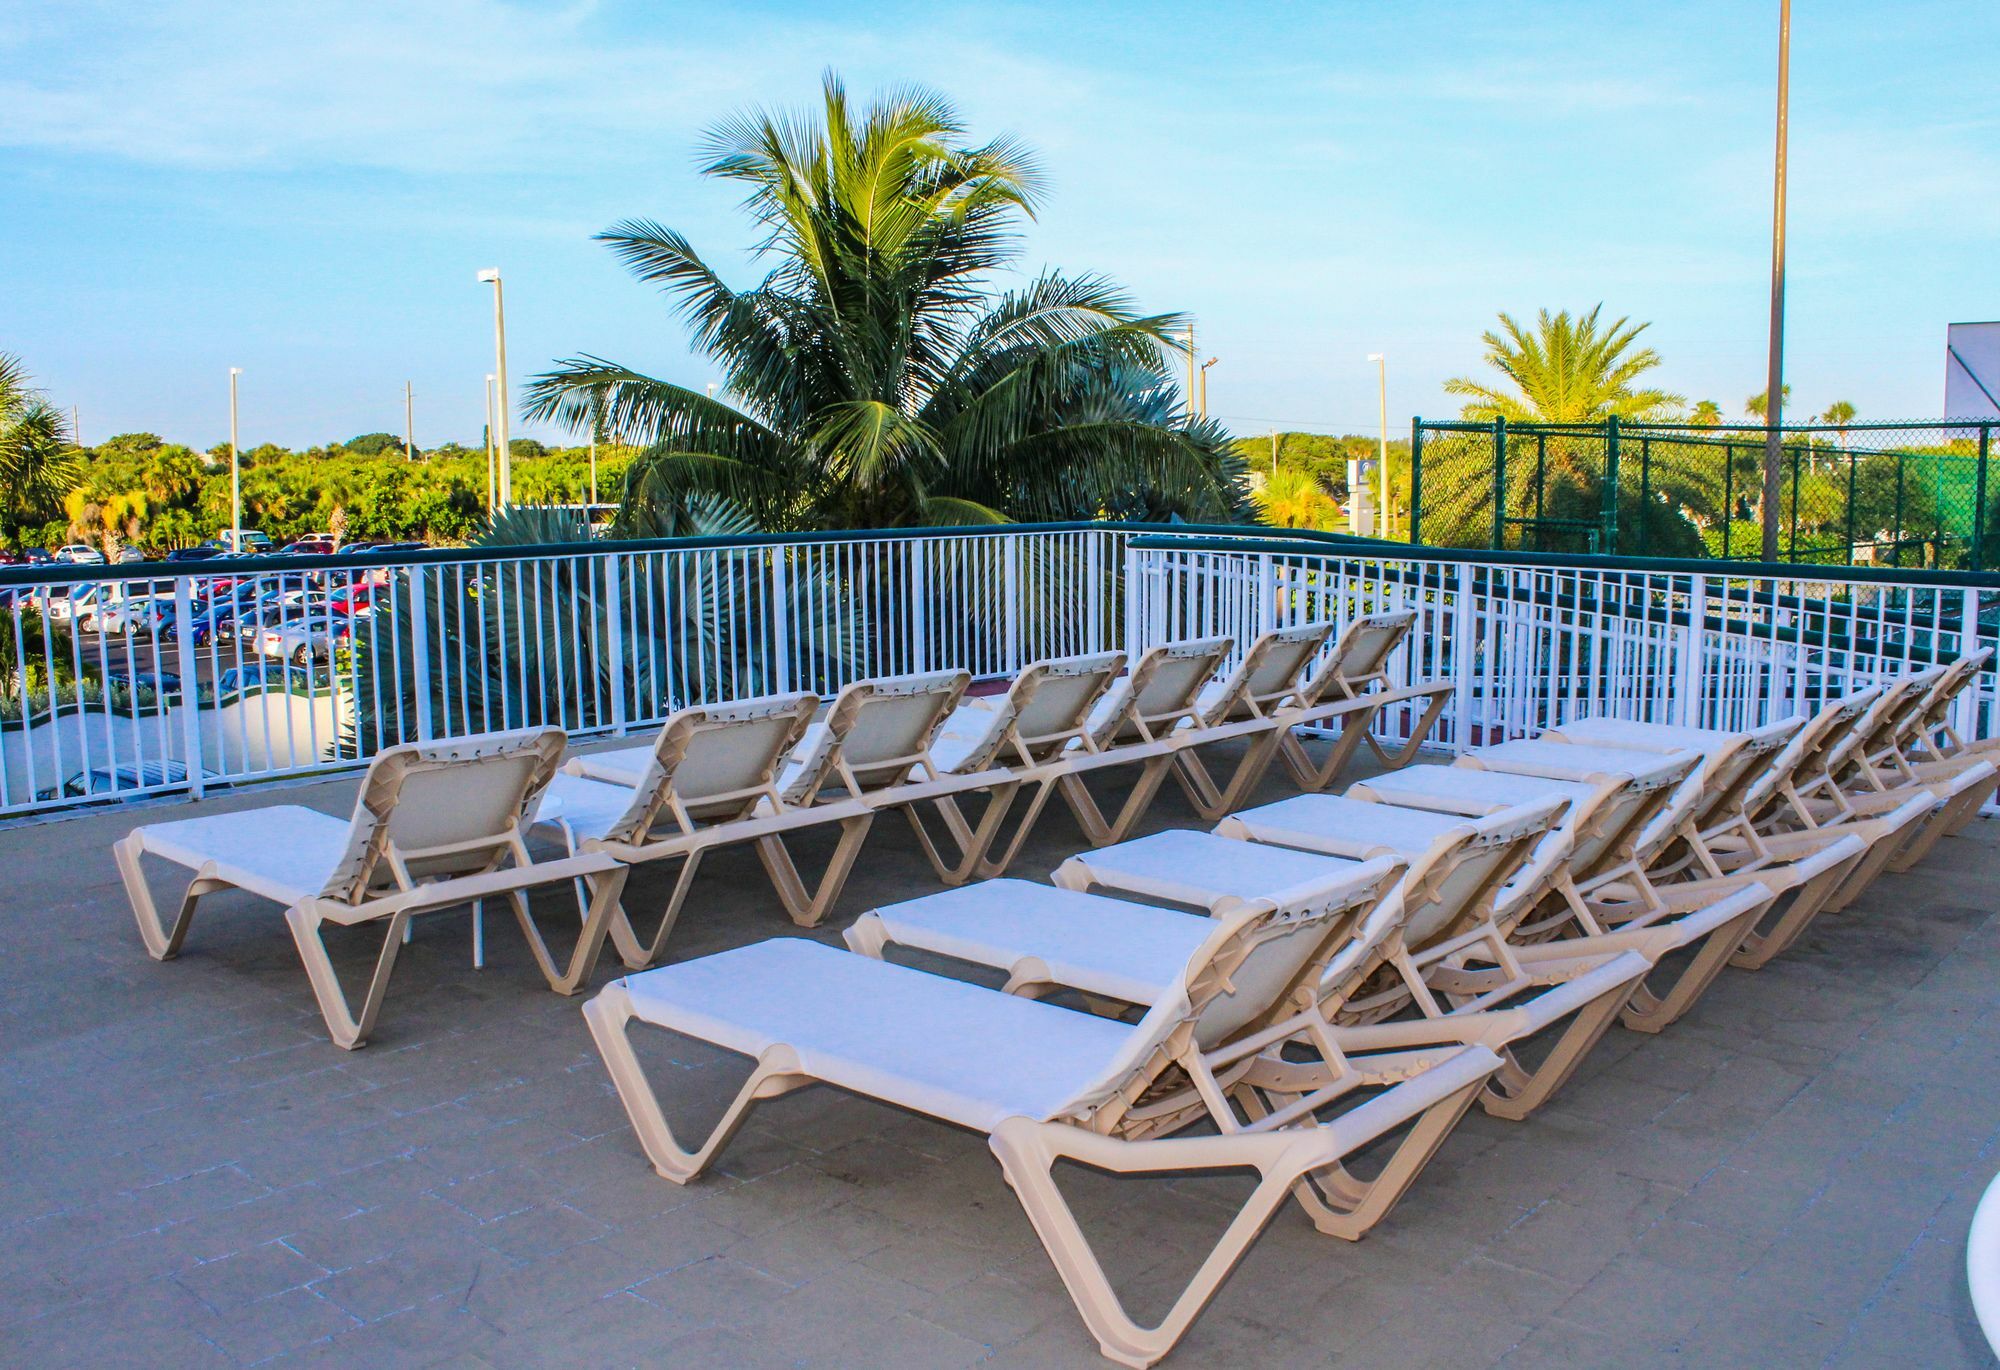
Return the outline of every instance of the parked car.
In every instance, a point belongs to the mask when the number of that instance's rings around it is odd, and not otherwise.
[[[23,564],[25,560],[24,555],[0,548],[0,565],[10,566]]]
[[[272,689],[311,690],[323,687],[326,683],[325,672],[306,667],[283,665],[276,662],[256,661],[224,671],[218,679],[215,688],[215,696],[218,700],[242,693]]]
[[[137,672],[113,672],[108,678],[111,684],[124,686],[130,689],[145,689],[162,698],[180,693],[182,689],[181,677],[173,673],[157,671],[141,671]]]
[[[106,558],[101,551],[86,544],[78,543],[62,546],[54,555],[53,560],[60,563],[82,565],[101,565],[106,563]]]
[[[340,619],[330,621],[315,615],[262,630],[256,640],[257,651],[267,658],[287,660],[300,667],[310,667],[313,663],[330,661],[333,648],[347,641],[351,633],[350,622]]]
[[[270,552],[274,545],[268,534],[256,529],[241,529],[239,542],[235,530],[223,530],[215,540],[215,545],[226,554],[253,554]]]
[[[186,766],[179,761],[152,761],[93,768],[75,773],[61,787],[62,797],[86,798],[101,797],[109,799],[128,795],[135,791],[162,788],[185,784],[189,778]],[[36,798],[46,800],[58,797],[52,788],[39,793]],[[221,779],[215,773],[203,770],[204,780]]]
[[[369,617],[372,613],[376,599],[382,588],[372,583],[363,583],[335,593],[330,599],[328,606],[331,613],[351,617]]]
[[[53,623],[74,623],[78,616],[92,612],[101,600],[106,597],[109,587],[103,584],[89,583],[76,585],[49,587],[46,597],[44,614]]]
[[[329,539],[306,538],[295,541],[279,549],[279,554],[292,556],[311,555],[331,555],[335,549],[333,542]]]
[[[166,553],[164,560],[168,562],[191,562],[209,560],[223,555],[222,549],[212,544],[203,544],[173,550]]]
[[[26,565],[45,565],[51,563],[54,559],[53,555],[46,547],[28,547],[22,554]]]
[[[148,560],[141,548],[126,546],[119,549],[115,561],[119,564],[131,564],[142,563]]]

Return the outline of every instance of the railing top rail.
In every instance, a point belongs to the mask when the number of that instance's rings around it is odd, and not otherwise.
[[[1318,548],[1298,545],[1279,551],[1275,555],[1372,557],[1419,562],[1540,567],[1586,571],[1694,575],[1733,579],[1838,582],[1987,590],[2000,589],[2000,573],[1944,571],[1736,561],[1701,558],[1671,558],[1543,553],[1475,548],[1441,548],[1346,538],[1337,534],[1320,534],[1328,545]],[[1205,552],[1273,553],[1273,540],[1202,536],[1170,539],[1141,534],[1129,544],[1136,550],[1177,550]]]
[[[1842,424],[1776,424],[1779,434],[1852,434],[1873,431],[1907,431],[1915,429],[1961,429],[1972,430],[2000,428],[2000,420],[1961,417],[1871,421]],[[1620,432],[1674,432],[1696,437],[1721,431],[1763,435],[1771,432],[1774,426],[1728,421],[1703,426],[1687,421],[1651,421],[1619,419]],[[1565,423],[1524,420],[1505,423],[1510,432],[1558,432],[1601,433],[1606,427],[1605,422]],[[1428,430],[1488,433],[1494,429],[1493,420],[1427,419],[1418,416],[1415,425]]]
[[[1182,535],[1288,539],[1292,531],[1232,525],[1132,523],[1109,521],[1076,522],[839,530],[637,540],[611,539],[521,546],[431,548],[418,551],[364,551],[315,556],[216,558],[184,563],[156,562],[85,565],[48,563],[40,566],[0,568],[0,586],[164,580],[181,577],[281,575],[396,566],[562,558],[653,552],[834,543],[864,539],[873,542],[1091,531],[1123,531],[1169,538]]]

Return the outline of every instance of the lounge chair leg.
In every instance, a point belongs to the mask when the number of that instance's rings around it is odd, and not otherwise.
[[[133,911],[138,929],[148,954],[157,960],[173,959],[179,954],[200,897],[228,886],[224,881],[197,878],[189,886],[170,928],[162,924],[141,863],[143,845],[137,833],[126,836],[114,845],[114,856]]]
[[[1707,989],[1734,957],[1770,905],[1755,905],[1739,917],[1730,920],[1705,936],[1691,961],[1663,995],[1641,982],[1621,1016],[1622,1025],[1639,1032],[1658,1033],[1679,1019]]]
[[[1025,812],[1016,823],[1012,837],[1006,841],[998,857],[983,856],[976,868],[975,873],[979,879],[991,879],[1003,874],[1016,858],[1038,821],[1058,783],[1046,779],[1038,784]],[[988,851],[1000,843],[998,830],[987,844]]]
[[[1100,847],[1124,841],[1145,815],[1174,765],[1174,753],[1166,752],[1144,761],[1140,776],[1113,819],[1107,820],[1080,774],[1065,775],[1059,783],[1064,799],[1091,846]]]
[[[684,904],[704,854],[704,849],[696,848],[687,852],[664,911],[650,941],[643,944],[621,902],[609,915],[609,935],[624,965],[631,970],[645,969],[655,960],[671,931]]]
[[[363,1046],[372,1033],[411,915],[401,910],[390,916],[388,928],[357,1015],[351,1010],[321,936],[322,917],[305,905],[294,905],[286,910],[286,917],[332,1040],[337,1046],[351,1050]]]
[[[1065,1135],[1076,1129],[1014,1117],[1001,1121],[988,1143],[1089,1330],[1107,1359],[1142,1370],[1164,1357],[1180,1339],[1282,1204],[1302,1167],[1283,1164],[1284,1152],[1258,1145],[1244,1146],[1240,1156],[1212,1159],[1208,1164],[1257,1169],[1257,1186],[1161,1321],[1148,1329],[1129,1317],[1053,1177],[1054,1166],[1062,1159],[1078,1159]],[[1239,1136],[1198,1139],[1194,1145],[1284,1142],[1283,1136],[1268,1135],[1250,1140]],[[1162,1148],[1166,1156],[1189,1142],[1126,1143],[1125,1146]],[[1158,1174],[1183,1167],[1162,1165]]]
[[[477,900],[472,907],[472,936],[473,956],[472,960],[473,968],[484,969],[484,900]]]
[[[1731,965],[1752,970],[1759,969],[1792,946],[1815,917],[1825,909],[1832,895],[1846,879],[1851,869],[1865,859],[1865,855],[1850,862],[1843,862],[1802,883],[1792,891],[1782,913],[1765,929],[1754,923],[1729,961]]]
[[[977,827],[967,824],[951,797],[938,800],[938,809],[961,852],[956,862],[947,862],[913,805],[903,805],[903,811],[939,879],[948,886],[961,885],[976,875],[1005,820],[1022,783],[1017,780],[995,785]]]
[[[757,840],[757,853],[787,912],[797,926],[816,927],[839,899],[875,817],[870,813],[843,820],[837,845],[815,892],[807,889],[782,838],[774,834]]]
[[[697,1178],[733,1137],[757,1100],[782,1095],[811,1082],[796,1072],[797,1061],[786,1047],[773,1048],[760,1060],[705,1141],[692,1153],[679,1146],[629,1041],[630,1001],[622,984],[613,984],[583,1005],[584,1017],[640,1144],[657,1174],[679,1185]]]
[[[1284,729],[1273,727],[1256,736],[1236,766],[1226,786],[1218,787],[1208,769],[1191,746],[1175,754],[1181,787],[1193,806],[1205,821],[1217,821],[1233,812],[1261,780],[1278,751],[1284,735]]]
[[[1369,737],[1368,728],[1373,716],[1372,712],[1366,717],[1345,718],[1325,762],[1316,766],[1300,737],[1294,729],[1286,729],[1281,740],[1280,753],[1295,783],[1306,793],[1324,792],[1344,770],[1363,741]]]
[[[1367,734],[1367,742],[1377,759],[1388,769],[1400,769],[1411,763],[1441,716],[1449,697],[1448,692],[1434,695],[1417,725],[1397,751],[1392,754],[1384,749],[1371,733]]]
[[[1616,990],[1607,993],[1574,1014],[1552,1048],[1531,1071],[1522,1065],[1512,1044],[1500,1050],[1505,1063],[1480,1095],[1480,1105],[1490,1115],[1512,1121],[1523,1120],[1540,1108],[1570,1079],[1588,1053],[1606,1033],[1637,990],[1642,977],[1636,977]]]
[[[559,966],[533,919],[526,891],[511,891],[508,896],[523,936],[551,991],[572,996],[587,985],[599,959],[604,942],[619,912],[622,891],[630,868],[621,866],[590,879],[591,900],[567,967]]]
[[[1480,1095],[1484,1083],[1475,1082],[1430,1106],[1419,1118],[1372,1180],[1363,1181],[1339,1164],[1303,1176],[1293,1187],[1293,1195],[1319,1232],[1353,1242],[1363,1237],[1392,1210]]]

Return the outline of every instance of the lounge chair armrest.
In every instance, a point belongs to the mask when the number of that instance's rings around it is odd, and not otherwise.
[[[608,852],[590,851],[576,855],[423,884],[354,906],[335,900],[312,900],[314,910],[326,922],[347,924],[371,921],[401,912],[416,913],[468,903],[536,886],[607,874],[621,870],[624,864]]]
[[[1653,963],[1637,951],[1607,951],[1603,962],[1556,985],[1544,988],[1506,1006],[1449,1014],[1438,1018],[1414,1019],[1336,1029],[1336,1040],[1344,1050],[1358,1051],[1452,1042],[1481,1045],[1495,1050],[1535,1034],[1649,972]],[[1560,950],[1575,944],[1558,942],[1544,945]]]

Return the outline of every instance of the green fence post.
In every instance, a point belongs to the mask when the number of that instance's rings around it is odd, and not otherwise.
[[[1849,466],[1846,505],[1846,528],[1847,562],[1851,566],[1854,562],[1855,534],[1856,474],[1859,454],[1849,452]]]
[[[1504,417],[1495,417],[1493,432],[1494,456],[1494,504],[1492,546],[1495,550],[1504,548],[1505,505],[1506,499],[1506,423]]]
[[[1534,506],[1534,517],[1536,522],[1534,550],[1538,552],[1546,551],[1545,503],[1546,485],[1546,458],[1547,432],[1538,429],[1536,433],[1536,464]]]
[[[1724,522],[1723,557],[1726,561],[1730,557],[1732,525],[1734,520],[1733,482],[1734,466],[1734,444],[1726,441],[1724,445],[1725,457],[1725,497],[1723,506]]]
[[[1897,466],[1896,487],[1894,506],[1894,524],[1893,547],[1894,565],[1900,568],[1903,542],[1903,523],[1905,499],[1905,462],[1903,454],[1897,452],[1896,457]]]
[[[1603,530],[1602,546],[1606,553],[1614,555],[1618,552],[1618,515],[1619,509],[1618,488],[1620,445],[1619,419],[1614,413],[1606,421],[1606,453],[1603,486],[1600,496],[1600,519]]]
[[[1987,509],[1987,464],[1990,442],[1990,425],[1981,425],[1979,437],[1975,481],[1975,506],[1973,524],[1973,545],[1969,568],[1975,572],[1983,569],[1983,546]]]
[[[1413,416],[1412,425],[1411,457],[1412,469],[1411,477],[1410,540],[1412,545],[1421,545],[1422,473],[1423,422],[1420,416]]]

